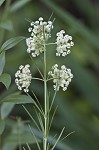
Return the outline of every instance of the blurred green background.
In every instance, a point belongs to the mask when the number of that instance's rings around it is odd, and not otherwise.
[[[66,30],[66,33],[72,36],[75,44],[71,51],[71,54],[64,58],[55,56],[55,47],[49,47],[47,60],[48,64],[48,70],[50,70],[51,66],[56,63],[61,64],[65,64],[69,68],[71,68],[74,75],[74,77],[67,91],[63,92],[61,89],[58,93],[54,105],[59,105],[57,113],[54,120],[52,128],[51,135],[53,135],[60,132],[63,126],[66,127],[65,131],[64,136],[70,132],[75,131],[76,132],[69,136],[63,141],[57,145],[56,150],[99,150],[99,1],[97,0],[34,0],[6,0],[0,8],[0,47],[7,39],[17,36],[22,36],[29,37],[29,34],[27,30],[29,26],[29,22],[25,20],[29,19],[34,21],[41,16],[46,20],[48,20],[53,11],[53,17],[51,18],[56,18],[54,24],[54,28],[52,32],[52,40],[54,43],[56,33],[62,29]],[[38,74],[34,64],[31,60],[29,56],[26,51],[26,45],[24,40],[18,44],[18,45],[6,52],[6,62],[5,66],[4,71],[10,74],[12,78],[12,82],[10,87],[7,91],[4,86],[0,83],[0,100],[13,92],[18,91],[16,86],[14,82],[14,75],[18,68],[22,64],[31,64],[31,69],[34,76],[37,76]],[[9,115],[5,118],[6,122],[6,127],[4,132],[1,138],[2,142],[2,150],[13,150],[18,149],[18,138],[12,138],[11,135],[16,128],[17,132],[17,124],[20,129],[24,123],[24,120],[30,120],[27,114],[21,105],[10,106],[11,111]],[[43,85],[38,81],[32,83],[30,88],[33,89],[43,105]],[[39,57],[35,60],[39,67],[42,68]],[[28,104],[27,107],[34,114],[33,106]],[[52,96],[53,90],[52,83],[50,82],[49,87]],[[35,128],[35,133],[39,139],[40,135]],[[24,138],[22,143],[25,144],[26,139]],[[16,118],[22,117],[22,121]],[[31,145],[32,148],[32,141],[30,141]],[[29,131],[25,131],[26,134]],[[8,109],[8,105],[6,110]],[[25,135],[29,136],[28,134]]]

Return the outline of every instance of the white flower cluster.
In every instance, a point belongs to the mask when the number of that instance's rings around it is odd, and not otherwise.
[[[60,55],[65,56],[70,53],[70,49],[74,44],[74,42],[72,42],[72,37],[68,35],[64,35],[65,33],[64,29],[63,31],[62,29],[61,31],[57,33],[57,37],[56,42],[57,46],[56,50],[57,50],[56,56],[62,56]]]
[[[67,88],[69,84],[70,83],[72,78],[73,78],[73,74],[71,73],[71,69],[68,69],[64,66],[66,65],[62,65],[60,70],[59,71],[58,66],[56,63],[53,67],[52,65],[52,70],[54,71],[49,71],[48,75],[52,76],[54,85],[53,84],[54,90],[60,91],[59,90],[59,88],[62,87],[64,92],[66,89],[67,91]]]
[[[52,28],[53,30],[53,25],[52,21],[45,22],[41,16],[37,21],[33,22],[31,22],[31,27],[28,28],[28,31],[31,33],[31,37],[27,38],[26,40],[26,44],[28,48],[27,47],[27,52],[30,53],[31,53],[32,57],[36,57],[37,56],[44,51],[44,45],[45,41],[47,41],[50,36],[51,38],[51,34],[50,33]]]
[[[15,82],[18,87],[19,90],[24,90],[22,91],[27,92],[30,90],[28,88],[30,85],[32,77],[29,67],[31,66],[27,64],[28,65],[23,66],[23,65],[20,66],[18,71],[16,72],[15,77],[16,77]]]

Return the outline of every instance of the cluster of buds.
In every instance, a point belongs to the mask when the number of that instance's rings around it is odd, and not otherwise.
[[[71,81],[72,77],[73,79],[73,74],[71,73],[71,69],[66,68],[64,64],[63,66],[62,64],[61,69],[58,69],[58,65],[56,63],[53,67],[52,65],[52,71],[49,71],[48,73],[49,77],[50,75],[53,79],[54,86],[53,84],[54,90],[60,91],[59,90],[59,88],[62,87],[64,92],[65,91],[66,91],[68,86]]]
[[[31,22],[31,27],[28,28],[28,30],[31,34],[31,35],[30,37],[26,39],[26,44],[28,48],[27,47],[27,52],[30,53],[31,53],[32,57],[36,57],[37,56],[44,51],[44,47],[45,41],[47,41],[50,36],[51,38],[51,29],[53,29],[52,21],[45,22],[41,16],[37,21],[33,22]]]
[[[29,67],[31,66],[27,64],[28,65],[23,66],[23,65],[20,66],[18,71],[16,72],[15,77],[16,77],[15,82],[18,87],[19,90],[24,90],[22,91],[27,92],[30,90],[28,88],[30,85],[32,77]]]
[[[57,37],[56,41],[57,45],[56,52],[57,50],[56,55],[57,56],[62,56],[60,55],[65,56],[70,53],[70,49],[74,44],[72,41],[72,37],[68,35],[64,35],[65,33],[64,29],[63,31],[62,29],[61,31],[57,33]]]

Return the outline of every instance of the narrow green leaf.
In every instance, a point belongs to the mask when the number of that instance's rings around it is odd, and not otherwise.
[[[51,149],[51,150],[55,150],[54,149],[59,141],[62,135],[65,128],[66,127],[64,127],[61,132],[59,136],[54,145]]]
[[[0,51],[7,50],[13,47],[26,38],[22,36],[20,36],[18,37],[12,38],[8,40],[2,45],[1,49],[2,50]]]
[[[5,52],[2,52],[0,55],[0,76],[2,73],[4,68],[5,62]]]
[[[51,126],[56,112],[58,107],[57,105],[52,115],[49,126],[49,132],[51,127]]]
[[[40,124],[43,132],[44,132],[44,127],[41,115],[40,114],[39,112],[38,116],[39,114],[38,119]]]
[[[5,22],[1,22],[0,25],[0,27],[9,31],[12,31],[13,29],[13,25],[11,21],[7,20]]]
[[[23,107],[31,119],[34,123],[36,127],[37,127],[40,132],[41,130],[37,123],[33,117],[24,105]]]
[[[38,148],[38,150],[41,150],[40,146],[36,137],[30,125],[29,126],[30,130],[34,138]]]
[[[1,106],[1,118],[4,119],[9,115],[13,108],[15,104],[13,103],[3,103]]]
[[[32,99],[33,103],[42,115],[44,115],[44,113],[42,109],[43,108],[40,108],[38,104],[34,101],[31,96],[27,93],[28,97],[31,99]]]
[[[44,114],[44,112],[40,103],[37,97],[33,91],[32,90],[33,95],[35,98],[37,102],[39,107],[43,114]]]
[[[31,149],[28,143],[26,144],[28,148],[28,150],[32,150]]]
[[[6,1],[4,0],[0,0],[0,6]]]
[[[44,127],[42,119],[41,114],[36,111],[36,107],[35,110],[35,111],[40,125],[42,130],[43,133],[44,131]]]
[[[52,98],[51,104],[49,109],[49,113],[50,112],[54,103],[57,92],[56,90],[53,96],[53,100]]]
[[[2,82],[5,86],[7,89],[8,89],[11,83],[11,76],[9,74],[5,73],[1,75],[0,78],[0,82]]]
[[[13,143],[11,144],[16,143],[18,142],[17,138],[18,132],[18,128],[15,127],[16,122],[14,120],[8,119],[7,122],[8,124],[11,128],[12,129],[13,127],[13,131],[11,135],[10,133],[7,138],[4,139],[4,142],[5,144],[10,143],[10,144]],[[22,143],[22,140],[24,143],[23,144],[29,143],[27,144],[35,143],[35,140],[33,139],[33,135],[32,135],[30,130],[29,130],[28,126],[24,124],[24,128],[22,125],[22,129],[23,133],[21,137],[21,141]],[[56,146],[57,149],[62,150],[75,150],[67,145],[69,144],[65,144],[61,142],[62,143],[58,143]],[[38,142],[41,142],[42,137],[42,133],[37,130],[39,129],[37,129],[32,126],[31,127],[31,128],[37,138]],[[49,135],[48,140],[49,143],[53,142],[52,143],[52,145],[54,145],[57,139],[55,137],[53,140],[53,136]],[[25,140],[24,141],[22,139],[23,139],[22,137],[24,137]],[[13,138],[12,134],[13,136],[13,133],[15,137]],[[25,139],[25,137],[26,137],[28,138]],[[5,150],[4,148],[3,150]],[[7,148],[6,150],[8,150]]]
[[[65,137],[60,140],[60,142],[64,140],[69,136],[74,133],[75,133],[75,131],[71,131],[73,132],[68,133]]]
[[[55,139],[55,137],[58,135],[56,134],[52,137],[52,141],[51,139],[50,143],[48,143],[47,148],[47,150],[50,150],[50,148],[52,144]]]
[[[22,104],[29,103],[33,103],[33,102],[32,98],[31,98],[26,95],[20,95],[16,93],[15,93],[13,94],[12,94],[6,97],[0,101],[1,103],[4,102],[12,103],[17,104]]]
[[[13,3],[10,9],[11,12],[14,12],[18,10],[28,3],[29,2],[32,0],[18,0],[14,3]]]
[[[0,119],[0,136],[2,134],[5,128],[5,124],[4,120]]]

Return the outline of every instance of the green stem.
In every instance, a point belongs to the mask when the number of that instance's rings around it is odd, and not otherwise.
[[[45,45],[56,45],[58,43],[54,42],[56,43],[48,43]]]
[[[35,77],[31,78],[34,80],[38,80],[43,81],[43,79],[39,78],[33,78]]]
[[[46,70],[46,48],[44,44],[44,138],[43,136],[44,144],[44,150],[47,150],[47,83]]]

